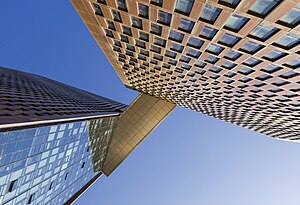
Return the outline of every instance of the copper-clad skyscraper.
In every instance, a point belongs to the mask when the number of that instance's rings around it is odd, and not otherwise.
[[[300,58],[300,4],[291,0],[212,0],[206,1],[198,0],[70,0],[93,36],[126,86],[190,109],[260,132],[278,139],[291,140],[299,140],[300,134],[300,94],[300,78],[299,74]]]

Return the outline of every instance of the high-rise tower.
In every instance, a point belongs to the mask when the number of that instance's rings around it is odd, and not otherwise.
[[[290,0],[275,0],[271,1],[253,0],[148,0],[71,0],[76,10],[120,77],[124,84],[128,87],[185,107],[279,139],[288,140],[299,140],[300,134],[300,108],[299,82],[300,76],[300,4]]]

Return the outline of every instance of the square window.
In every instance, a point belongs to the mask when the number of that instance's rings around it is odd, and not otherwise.
[[[256,1],[250,8],[247,12],[248,13],[252,15],[256,16],[260,18],[264,18],[265,17],[274,9],[280,4],[282,0],[256,0]]]
[[[149,34],[145,33],[140,31],[139,33],[140,35],[139,39],[140,37],[140,39],[148,42],[149,40]]]
[[[171,30],[169,35],[169,39],[170,39],[174,41],[180,42],[181,43],[183,39],[184,35],[184,34],[177,32],[173,30]]]
[[[129,51],[126,50],[126,54],[125,52],[126,55],[134,57],[134,56],[133,52]]]
[[[257,65],[263,61],[258,59],[251,57],[250,58],[246,60],[243,64],[247,65],[248,66],[253,67]]]
[[[298,35],[294,33],[288,32],[290,33],[288,33],[282,37],[278,39],[275,43],[273,43],[274,45],[285,49],[290,49],[295,46],[299,44],[300,42],[300,35]]]
[[[122,47],[121,42],[117,40],[114,39],[114,45],[121,47]]]
[[[223,67],[230,69],[231,69],[237,65],[237,64],[234,63],[229,61],[225,61],[222,66]]]
[[[273,35],[279,31],[279,29],[277,28],[264,23],[260,23],[259,25],[250,32],[248,36],[257,40],[264,41],[266,40]]]
[[[102,10],[101,10],[100,6],[94,3],[92,5],[95,13],[96,15],[103,16]]]
[[[8,192],[10,192],[14,191],[17,187],[17,180],[12,180],[14,181],[11,181],[9,185]]]
[[[202,53],[198,51],[190,48],[188,51],[187,55],[195,58],[199,58],[201,54]]]
[[[149,18],[149,7],[146,5],[140,3],[138,4],[139,12],[139,16],[147,19]]]
[[[280,77],[286,79],[292,78],[297,76],[300,74],[294,71],[290,71],[288,72],[283,74],[278,77]]]
[[[126,26],[122,25],[123,33],[127,35],[132,36],[132,33],[130,28]]]
[[[155,36],[154,44],[158,45],[162,47],[165,47],[166,43],[166,40],[163,39]]]
[[[146,48],[145,43],[139,40],[135,40],[136,42],[136,46],[143,48]]]
[[[211,63],[212,64],[216,63],[219,59],[220,58],[210,55],[209,54],[205,60],[207,62]]]
[[[177,55],[177,53],[170,51],[167,50],[165,54],[165,56],[172,58],[174,58],[175,59]]]
[[[222,10],[222,9],[212,6],[208,4],[205,4],[204,8],[203,8],[200,18],[198,19],[207,23],[213,24],[218,17]]]
[[[235,32],[238,32],[249,20],[250,19],[237,14],[232,14],[230,18],[229,18],[224,26],[225,29]]]
[[[126,45],[126,49],[130,50],[135,52],[135,47],[131,45],[127,44]]]
[[[149,52],[141,49],[140,52],[140,54],[144,55],[149,57]]]
[[[241,67],[243,68],[239,68],[241,69],[237,72],[243,74],[244,75],[248,75],[253,72],[255,71],[247,67]]]
[[[262,57],[264,59],[269,60],[274,62],[275,61],[287,55],[287,53],[281,51],[274,49],[276,50],[274,50]]]
[[[152,33],[160,36],[162,32],[162,27],[158,25],[154,24],[151,24],[151,31],[150,32]]]
[[[156,22],[169,26],[171,21],[172,15],[169,13],[159,10],[158,15],[158,21]]]
[[[239,50],[240,50],[246,53],[253,54],[255,53],[264,47],[263,45],[257,43],[252,41],[249,41],[243,45]]]
[[[114,36],[112,32],[113,31],[111,31],[107,29],[105,29],[106,35],[107,36],[113,38],[114,38]]]
[[[106,5],[106,1],[104,0],[97,0],[97,2],[102,4]]]
[[[187,45],[195,48],[199,48],[198,49],[203,45],[204,41],[201,40],[193,37],[190,37],[188,42]]]
[[[215,35],[217,32],[217,30],[206,26],[205,25],[201,32],[199,36],[200,37],[204,38],[208,40],[212,40],[212,39]]]
[[[222,69],[218,67],[214,66],[212,66],[209,70],[216,73],[219,73]]]
[[[230,52],[227,52],[225,56],[223,57],[228,59],[234,61],[239,58],[242,54],[232,50],[228,51]]]
[[[160,6],[161,7],[163,3],[163,0],[151,0],[151,2],[149,3],[156,5],[156,6]]]
[[[187,15],[187,17],[190,13],[194,3],[194,0],[177,0],[176,6],[175,8],[175,12],[182,13],[180,14]]]
[[[113,46],[113,50],[119,52],[121,52],[121,49],[119,47],[115,46]]]
[[[176,65],[177,63],[177,61],[173,59],[170,59],[168,63],[172,65]]]
[[[212,53],[216,55],[218,55],[225,49],[222,47],[218,46],[214,44],[211,44],[207,47],[206,52]]]
[[[127,6],[125,0],[117,0],[118,8],[119,9],[124,11],[127,12]]]
[[[160,54],[161,50],[161,48],[153,45],[151,45],[151,49],[150,50],[152,51]]]
[[[122,22],[122,20],[119,12],[114,10],[112,10],[113,15],[114,19],[114,21]]]
[[[219,42],[217,43],[219,43],[226,46],[231,47],[232,47],[241,40],[241,38],[227,33],[225,33],[221,38]]]
[[[132,26],[136,28],[143,29],[142,22],[142,20],[138,18],[134,17],[131,17],[132,22]]]
[[[187,64],[182,64],[182,66],[181,67],[187,70],[190,70],[191,67],[193,67]]]
[[[179,30],[184,31],[190,33],[191,33],[191,32],[193,28],[195,23],[192,21],[182,18],[181,17],[180,23],[178,29]]]
[[[180,61],[187,63],[189,63],[191,59],[191,58],[185,56],[181,56]]]
[[[195,66],[202,68],[204,68],[207,64],[201,61],[197,61],[195,64]]]
[[[184,46],[174,43],[172,43],[170,49],[173,50],[174,50],[181,53],[183,51],[184,47]]]
[[[297,59],[293,59],[293,60],[288,62],[284,64],[282,64],[286,66],[294,69],[300,67],[300,58],[295,58]]]
[[[112,30],[116,30],[113,22],[109,20],[105,20],[107,21],[108,28]]]
[[[300,4],[298,4],[285,15],[276,22],[277,23],[290,28],[293,28],[299,25],[300,21]]]
[[[240,0],[219,0],[218,3],[231,8],[236,8],[236,7],[240,2]]]
[[[281,69],[282,69],[282,68],[276,65],[271,64],[262,69],[261,70],[266,72],[269,73],[273,73]]]

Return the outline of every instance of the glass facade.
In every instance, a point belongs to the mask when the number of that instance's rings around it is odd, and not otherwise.
[[[117,118],[118,117],[107,117],[107,118],[56,125],[10,132],[4,132],[0,133],[0,150],[1,154],[0,163],[0,204],[53,204],[55,205],[64,203],[97,175],[100,173],[101,169]]]

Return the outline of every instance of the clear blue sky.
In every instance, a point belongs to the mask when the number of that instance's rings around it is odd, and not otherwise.
[[[75,204],[102,205],[200,205],[300,205],[299,189],[300,185],[300,144],[275,140],[271,138],[186,109],[177,107],[173,113],[137,148],[109,178],[103,177],[80,198]],[[27,1],[0,1],[0,65],[45,76],[70,85],[129,104],[139,93],[125,88],[68,0],[53,0],[49,1],[29,0]]]

